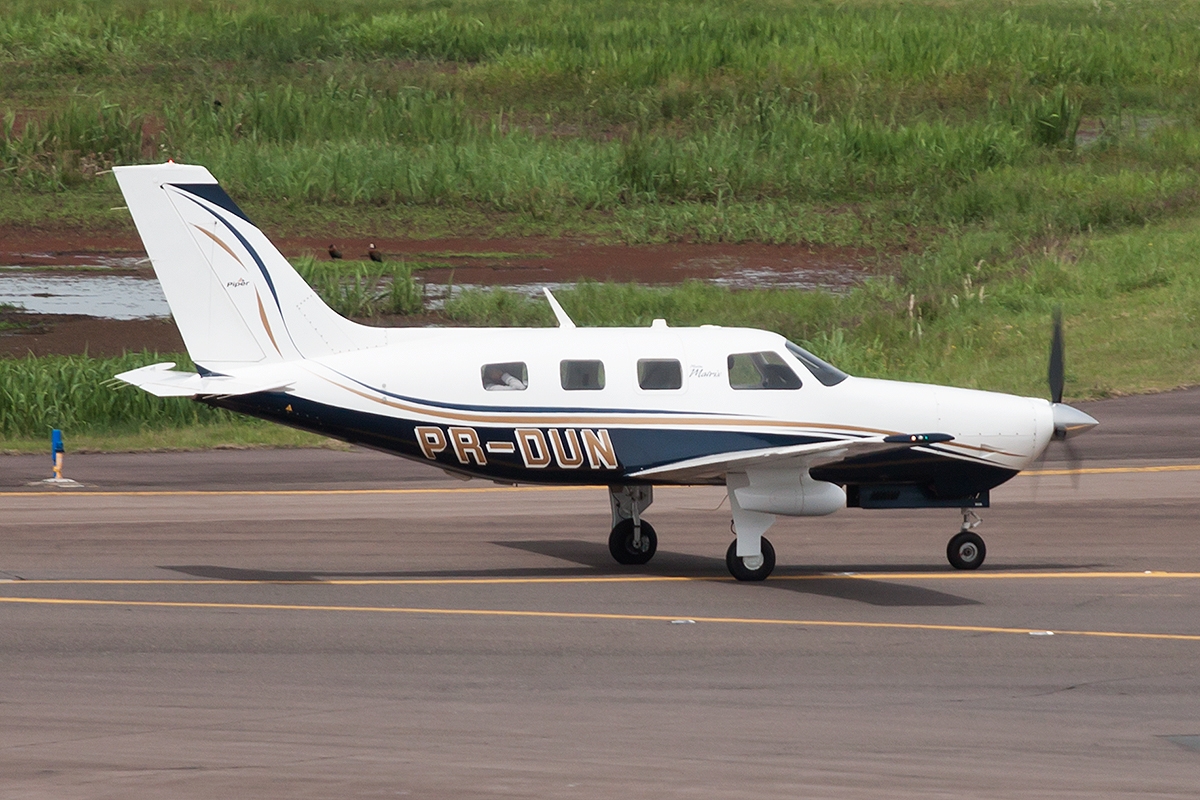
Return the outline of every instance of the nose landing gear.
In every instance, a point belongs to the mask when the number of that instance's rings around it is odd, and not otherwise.
[[[947,546],[947,556],[950,563],[955,569],[964,570],[973,570],[979,568],[984,562],[986,555],[986,547],[982,538],[972,530],[979,525],[981,520],[972,510],[962,508],[963,522],[961,531],[951,538]]]

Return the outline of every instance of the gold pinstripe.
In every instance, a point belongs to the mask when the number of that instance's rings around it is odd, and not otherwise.
[[[203,234],[208,237],[226,252],[241,266],[246,270],[245,266],[228,245],[215,235],[201,227],[192,223],[192,226]]]
[[[274,337],[266,315],[264,307],[257,289],[255,287],[255,294],[261,321],[269,339],[276,352],[282,355]]]
[[[858,433],[868,435],[890,435],[898,432],[892,430],[840,425],[808,423],[792,421],[715,418],[711,417],[685,418],[639,417],[599,418],[580,415],[554,416],[543,414],[518,417],[435,411],[384,397],[378,397],[321,375],[316,376],[332,385],[369,401],[405,412],[455,423],[489,424],[502,427],[520,425],[639,425],[710,426],[726,428],[777,428],[800,429],[810,432],[831,431]],[[1017,458],[1021,455],[965,444],[945,443],[943,447],[954,447]],[[943,453],[990,466],[1003,466],[970,453]]]

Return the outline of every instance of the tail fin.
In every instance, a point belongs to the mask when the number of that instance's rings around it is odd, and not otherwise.
[[[113,170],[192,360],[209,370],[295,360],[384,345],[387,341],[387,330],[358,325],[341,317],[324,304],[278,251],[223,190],[204,166],[170,164],[118,167]]]

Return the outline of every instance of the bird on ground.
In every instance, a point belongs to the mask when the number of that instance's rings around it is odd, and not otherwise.
[[[330,244],[328,248],[328,252],[331,258],[336,260],[338,259],[342,259],[343,255],[340,249],[334,244]]]
[[[370,243],[368,255],[373,262],[382,263],[384,259],[373,243]]]

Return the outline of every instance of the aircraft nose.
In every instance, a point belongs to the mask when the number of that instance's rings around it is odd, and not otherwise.
[[[1086,413],[1062,403],[1052,403],[1054,431],[1054,438],[1060,440],[1070,438],[1083,433],[1098,425],[1098,421]]]

